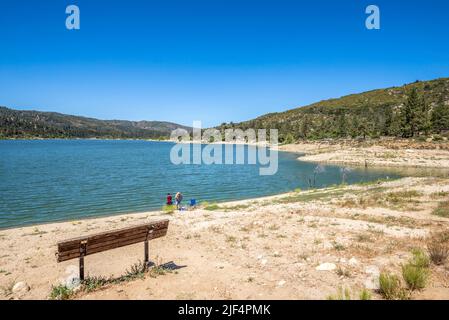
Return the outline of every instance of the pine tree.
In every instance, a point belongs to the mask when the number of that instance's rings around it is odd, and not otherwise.
[[[401,116],[400,112],[394,112],[392,116],[392,121],[390,125],[390,135],[395,136],[400,136],[401,134]]]
[[[416,117],[417,129],[418,132],[422,132],[426,135],[430,134],[431,126],[431,122],[430,107],[426,100],[422,97],[419,102],[419,107],[416,113]]]
[[[385,115],[385,119],[382,131],[382,133],[384,136],[388,136],[392,134],[391,130],[393,119],[393,113],[392,109],[388,107],[386,110]]]
[[[445,130],[449,129],[449,106],[446,105],[443,97],[442,95],[439,101],[433,110],[432,114],[431,119],[432,128],[434,132],[439,133],[443,130]]]
[[[309,134],[311,124],[310,122],[310,118],[308,114],[305,114],[303,118],[303,120],[301,124],[300,131],[300,135],[303,139],[307,139]]]
[[[358,126],[357,130],[359,135],[363,135],[362,136],[365,141],[367,135],[369,134],[369,129],[367,124],[367,120],[366,119],[362,119],[358,124]]]
[[[347,126],[346,119],[344,114],[340,114],[337,119],[337,132],[336,132],[338,137],[346,137],[347,133]]]
[[[417,117],[420,109],[420,98],[416,89],[417,88],[413,88],[410,92],[407,100],[404,106],[401,111],[401,135],[405,138],[413,137],[418,131],[419,121]]]

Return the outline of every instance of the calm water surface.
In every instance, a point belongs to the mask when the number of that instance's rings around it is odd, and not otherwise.
[[[172,144],[163,142],[131,141],[73,140],[37,140],[33,141],[0,141],[0,229],[4,228],[48,222],[160,209],[164,203],[166,193],[184,192],[184,199],[194,198],[200,201],[219,201],[243,199],[277,194],[299,188],[308,189],[308,181],[317,165],[296,160],[299,155],[279,152],[279,172],[273,176],[259,176],[259,167],[254,165],[172,165],[169,157]],[[317,174],[316,187],[322,187],[342,182],[341,168],[336,166],[324,166],[324,172]],[[353,183],[395,176],[391,173],[361,169],[348,172],[346,182]]]

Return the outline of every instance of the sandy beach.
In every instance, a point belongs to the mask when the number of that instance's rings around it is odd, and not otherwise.
[[[78,259],[57,264],[55,254],[57,241],[167,218],[171,220],[167,236],[150,242],[150,259],[158,266],[176,266],[159,274],[147,274],[143,278],[116,284],[110,284],[91,291],[82,290],[75,293],[72,299],[326,299],[342,288],[349,290],[354,300],[365,287],[370,290],[373,299],[382,299],[376,290],[376,278],[382,270],[400,274],[401,265],[409,259],[413,248],[426,248],[427,240],[432,233],[449,231],[449,218],[435,214],[435,210],[449,200],[449,179],[440,177],[408,177],[397,180],[292,192],[276,196],[233,202],[206,205],[192,210],[172,213],[148,212],[0,230],[0,299],[48,299],[53,286],[57,286],[77,270]],[[330,163],[381,165],[449,168],[449,152],[446,148],[398,150],[384,146],[366,146],[361,149],[337,145],[297,144],[281,147],[281,150],[306,153],[303,160]],[[86,257],[86,274],[90,276],[119,277],[134,263],[143,259],[143,244],[136,244]],[[439,266],[432,265],[430,281],[424,290],[414,292],[411,299],[449,299],[449,263]],[[387,152],[393,152],[395,157],[380,157]],[[22,285],[21,290],[12,290],[19,281]]]

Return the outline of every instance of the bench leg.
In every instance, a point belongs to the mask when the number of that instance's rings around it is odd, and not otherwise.
[[[149,260],[149,244],[147,239],[145,242],[144,240],[144,262],[146,266],[148,266]]]
[[[86,253],[87,241],[82,241],[80,245],[80,249],[79,266],[79,276],[81,281],[85,280],[84,279],[84,257]]]
[[[79,258],[79,276],[81,281],[85,280],[84,279],[84,257],[82,254]]]

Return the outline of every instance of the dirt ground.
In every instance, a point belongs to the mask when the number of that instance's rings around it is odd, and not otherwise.
[[[325,189],[293,192],[278,196],[220,204],[215,204],[189,211],[169,213],[140,213],[19,228],[0,231],[0,298],[5,299],[47,299],[52,289],[67,278],[68,274],[77,270],[77,259],[57,264],[55,256],[56,242],[70,238],[138,224],[163,218],[170,218],[170,224],[167,236],[150,242],[150,258],[158,266],[168,264],[171,268],[160,274],[146,274],[143,278],[116,284],[110,284],[90,292],[78,292],[71,298],[78,299],[326,299],[342,288],[349,290],[352,298],[357,300],[362,289],[368,286],[374,300],[381,298],[372,284],[379,272],[390,271],[400,275],[401,265],[409,259],[413,248],[425,248],[427,237],[433,232],[449,230],[449,219],[431,213],[442,203],[449,200],[449,179],[418,177],[360,185],[340,186]],[[85,257],[86,273],[90,276],[121,276],[133,263],[143,259],[143,243]],[[431,278],[425,289],[413,293],[412,299],[449,299],[449,263],[441,266],[431,266]],[[19,282],[25,283],[26,289],[14,291],[12,287]]]

